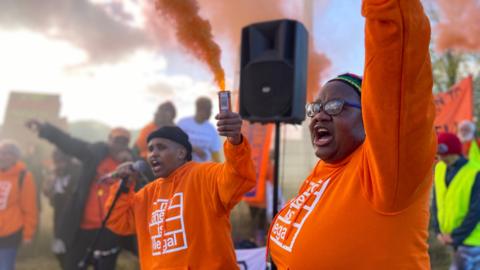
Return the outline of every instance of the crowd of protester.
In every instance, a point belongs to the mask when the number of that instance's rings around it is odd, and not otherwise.
[[[0,231],[0,258],[2,269],[14,269],[16,254],[20,245],[29,245],[33,240],[38,224],[38,188],[48,200],[54,211],[51,250],[56,257],[62,269],[77,269],[99,230],[106,213],[105,205],[117,182],[110,179],[119,165],[138,159],[148,160],[148,143],[156,138],[153,134],[163,127],[174,128],[173,135],[159,135],[158,139],[169,137],[174,141],[183,136],[188,139],[190,159],[194,160],[195,156],[203,162],[219,158],[219,137],[214,128],[208,121],[211,114],[211,101],[203,97],[196,101],[196,115],[181,120],[175,125],[176,108],[170,100],[159,105],[153,120],[141,130],[136,141],[130,150],[130,131],[120,127],[111,129],[106,142],[89,143],[73,137],[53,125],[33,119],[26,123],[27,127],[56,147],[51,156],[53,164],[50,174],[41,187],[35,187],[35,181],[23,162],[20,147],[13,141],[3,139],[0,143],[0,218],[3,222]],[[465,120],[459,124],[457,134],[447,133],[438,133],[437,163],[435,167],[432,206],[432,228],[439,243],[452,248],[452,269],[473,269],[480,256],[480,151],[475,122]],[[140,233],[133,227],[126,229],[128,215],[122,212],[116,214],[95,247],[96,257],[89,262],[99,269],[115,269],[118,255],[122,249],[138,255],[138,241],[134,236]],[[235,247],[250,248],[265,244],[265,237],[269,221],[266,214],[266,205],[249,205],[252,222],[252,238],[235,243]],[[146,181],[135,184],[131,192],[137,192],[148,182],[163,176],[150,170]],[[234,201],[240,200],[242,192],[233,197]],[[186,159],[175,168],[179,168],[190,160]],[[272,178],[270,165],[267,184]],[[221,243],[232,245],[225,238]],[[338,78],[330,82],[337,82],[343,80]]]
[[[313,151],[318,161],[294,198],[285,204],[264,233],[269,256],[278,269],[429,269],[428,228],[431,207],[432,225],[437,241],[452,250],[452,270],[480,270],[480,152],[475,123],[467,120],[458,124],[458,133],[435,133],[434,124],[435,111],[432,92],[433,79],[429,54],[430,25],[419,0],[363,0],[362,13],[366,19],[365,54],[366,64],[363,78],[348,72],[326,82],[314,100],[306,106]],[[51,178],[42,188],[55,210],[52,249],[63,269],[81,269],[82,262],[97,269],[115,269],[119,252],[126,249],[138,256],[141,269],[236,269],[237,265],[229,218],[232,209],[257,182],[248,139],[241,134],[242,120],[238,113],[222,112],[216,115],[216,129],[209,121],[212,114],[212,102],[207,98],[197,98],[195,115],[175,122],[176,110],[174,104],[168,101],[159,105],[152,121],[142,129],[138,138],[130,150],[131,133],[120,126],[111,130],[106,141],[94,143],[83,141],[48,123],[33,119],[25,124],[30,130],[57,147],[52,157],[54,168]],[[2,140],[0,144],[0,270],[13,270],[18,246],[31,244],[38,226],[37,188],[31,173],[22,161],[20,147],[11,141]],[[264,206],[250,206],[252,218],[265,213]],[[220,163],[220,136],[226,137],[223,147],[225,161]],[[149,163],[148,173],[138,169],[140,159]],[[255,222],[255,230],[266,230],[265,219]]]
[[[38,225],[38,214],[40,189],[47,198],[53,210],[53,237],[51,245],[52,252],[57,258],[62,269],[79,269],[78,264],[84,257],[99,230],[106,215],[105,203],[110,194],[110,187],[114,181],[102,181],[122,163],[134,160],[147,158],[147,136],[162,127],[175,127],[176,108],[172,102],[168,101],[159,105],[152,121],[141,130],[132,148],[129,148],[131,133],[123,127],[112,128],[105,142],[90,143],[74,137],[50,123],[32,119],[25,124],[28,128],[55,146],[51,158],[53,166],[42,186],[37,187],[32,175],[22,161],[21,146],[12,141],[2,139],[0,146],[0,269],[14,269],[18,249],[22,243],[26,245],[31,243]],[[219,151],[220,139],[214,128],[208,121],[212,113],[212,104],[208,98],[202,97],[197,100],[197,112],[188,122],[185,127],[194,139],[192,155],[200,156],[203,162],[209,161],[213,158],[220,160]],[[138,253],[135,238],[118,236],[107,228],[102,234],[95,248],[96,254],[101,254],[96,260],[96,269],[115,269],[118,253],[123,249]],[[146,171],[149,182],[155,178],[151,171]],[[140,189],[145,183],[135,188]],[[181,120],[178,124],[187,122]]]

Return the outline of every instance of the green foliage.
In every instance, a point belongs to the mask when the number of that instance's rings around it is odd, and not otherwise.
[[[433,91],[435,93],[447,91],[451,87],[459,81],[468,76],[472,75],[474,79],[474,114],[477,121],[477,125],[480,124],[478,120],[480,120],[480,53],[465,53],[449,51],[443,53],[439,53],[431,50],[432,65],[434,80],[434,86]]]
[[[480,130],[480,72],[474,79],[474,110],[475,118],[477,125],[477,130]]]
[[[431,53],[433,74],[434,76],[434,92],[441,92],[446,91],[457,82],[459,78],[465,74],[460,74],[460,66],[464,60],[464,55],[459,53],[455,53],[450,51],[442,54],[436,52],[432,50]]]

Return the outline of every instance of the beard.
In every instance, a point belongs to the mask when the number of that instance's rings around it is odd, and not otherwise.
[[[475,133],[473,132],[469,132],[471,133],[465,134],[459,133],[458,136],[461,142],[463,143],[468,142],[474,139],[474,138]]]

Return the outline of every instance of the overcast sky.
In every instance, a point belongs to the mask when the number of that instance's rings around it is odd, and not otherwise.
[[[152,25],[142,11],[142,0],[7,0],[0,2],[0,98],[0,121],[3,121],[4,111],[10,91],[57,93],[61,95],[62,107],[61,114],[70,121],[83,120],[97,120],[113,126],[121,125],[130,128],[139,128],[150,121],[158,103],[169,98],[177,105],[179,118],[193,113],[194,98],[203,94],[214,97],[217,90],[213,82],[213,77],[208,68],[175,43],[173,34],[161,23],[154,37],[151,32]],[[328,77],[346,71],[363,73],[363,19],[360,15],[360,0],[346,0],[338,1],[316,0],[314,7],[314,37],[317,51],[325,53],[333,63],[327,73]],[[201,14],[206,20],[210,14],[217,16],[212,25],[216,40],[222,49],[222,64],[227,75],[227,88],[232,88],[237,54],[231,37],[223,34],[218,17],[222,10],[215,12],[215,3],[205,8],[200,5],[206,1],[199,1]],[[294,9],[298,16],[302,0],[289,1],[292,5],[281,7],[286,14],[291,14]],[[271,9],[266,1],[264,6],[251,4],[259,15],[264,7],[266,13]],[[224,0],[208,0],[225,4]]]

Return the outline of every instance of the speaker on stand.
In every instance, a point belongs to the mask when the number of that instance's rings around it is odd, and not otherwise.
[[[307,81],[308,43],[308,33],[306,29],[300,22],[292,20],[277,20],[252,24],[242,29],[241,44],[240,76],[239,111],[243,119],[255,123],[275,123],[274,157],[273,216],[277,215],[278,209],[280,131],[281,123],[300,124],[305,118],[306,89]],[[272,270],[277,268],[272,264]]]

